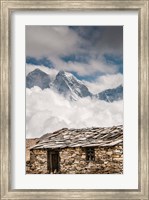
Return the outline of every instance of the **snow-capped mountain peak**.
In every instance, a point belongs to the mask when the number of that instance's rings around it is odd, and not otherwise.
[[[33,71],[29,73],[26,77],[26,87],[29,88],[36,86],[40,87],[41,89],[50,88],[70,100],[77,100],[80,98],[89,97],[101,100],[103,100],[110,103],[114,101],[118,101],[123,99],[123,85],[121,85],[117,87],[112,89],[108,89],[95,95],[94,95],[89,91],[87,87],[83,82],[79,80],[71,73],[63,71],[64,70],[59,71],[54,80],[55,81],[51,81],[50,75],[46,73],[37,68]]]
[[[26,77],[26,86],[27,88],[31,88],[35,86],[37,86],[41,88],[42,89],[49,88],[49,85],[51,81],[50,76],[44,72],[37,68],[38,69],[34,69],[36,70],[30,72]]]
[[[95,96],[96,98],[102,100],[106,101],[110,103],[114,101],[122,100],[123,98],[123,85],[119,85],[118,87],[112,89],[108,89],[104,91],[99,93],[96,95]]]
[[[67,97],[72,100],[77,100],[79,98],[84,97],[91,96],[91,94],[86,86],[80,81],[70,73],[62,71],[60,71],[57,75],[54,81],[51,85],[51,88],[55,89],[58,93],[62,94],[66,97]]]

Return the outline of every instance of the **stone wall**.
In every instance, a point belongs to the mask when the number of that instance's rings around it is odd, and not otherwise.
[[[113,147],[106,147],[98,148],[100,147],[95,147],[95,160],[93,161],[86,161],[86,149],[84,148],[79,147],[75,148],[66,148],[61,150],[60,155],[60,166],[61,166],[60,170],[62,174],[111,174],[115,173],[122,174],[123,172],[123,147],[121,146],[115,146]]]
[[[65,174],[122,174],[123,172],[123,146],[115,146],[113,147],[96,147],[94,148],[95,152],[95,160],[93,161],[87,161],[86,158],[86,148],[79,147],[73,148],[68,148],[60,149],[59,153],[60,159],[60,172],[58,173]],[[41,174],[45,174],[49,173],[47,169],[47,151],[46,149],[44,150],[31,150],[30,153],[30,163],[28,163],[27,168],[27,173],[38,174],[43,173]]]
[[[31,162],[27,163],[26,169],[26,173],[37,174],[46,174],[48,173],[47,166],[47,151],[46,149],[42,150],[36,149],[38,150],[30,150],[30,161]]]

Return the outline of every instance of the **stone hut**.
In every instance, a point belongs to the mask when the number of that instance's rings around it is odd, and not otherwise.
[[[62,174],[123,174],[123,125],[118,126],[99,128],[70,129],[65,128],[55,132],[44,135],[40,138],[36,145],[33,146],[30,150],[30,173],[41,174],[55,173]]]

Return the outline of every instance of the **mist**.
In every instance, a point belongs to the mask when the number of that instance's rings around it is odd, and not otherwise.
[[[30,89],[26,88],[26,138],[32,138],[39,137],[47,133],[51,133],[62,128],[75,128],[98,127],[106,127],[116,125],[123,124],[123,101],[116,101],[112,103],[107,103],[107,102],[94,99],[89,98],[91,97],[82,98],[77,101],[70,101],[50,89],[46,89],[42,90],[36,86]]]

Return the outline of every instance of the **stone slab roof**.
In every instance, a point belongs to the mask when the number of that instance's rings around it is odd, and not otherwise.
[[[55,132],[43,135],[39,140],[36,145],[31,148],[32,149],[43,149],[47,148],[52,149],[70,147],[80,147],[78,146],[85,147],[89,147],[98,146],[105,147],[117,145],[117,144],[122,145],[123,141],[123,127],[124,126],[120,125],[118,126],[108,127],[98,128],[98,127],[78,129],[70,129],[64,128]]]

